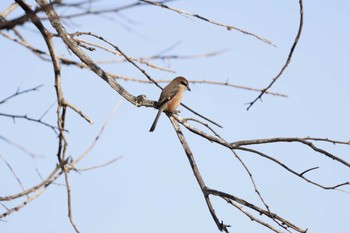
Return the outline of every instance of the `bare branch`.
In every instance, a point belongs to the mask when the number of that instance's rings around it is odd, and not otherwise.
[[[93,170],[105,167],[110,165],[116,162],[122,158],[122,156],[120,156],[118,157],[113,159],[105,163],[89,167],[85,168],[80,168],[76,170],[80,172],[81,172]]]
[[[11,166],[0,153],[0,157],[4,162],[10,170],[13,175],[17,181],[20,186],[23,192],[25,190],[23,185],[21,181],[17,175],[16,174],[14,170]]]
[[[148,66],[149,67],[159,70],[168,72],[173,73],[175,73],[175,71],[155,65],[149,62],[142,58],[137,58],[129,56],[129,59],[141,63],[139,64],[144,64]],[[79,45],[79,46],[83,46],[85,44],[99,48],[115,55],[122,56],[119,52],[117,52],[114,50],[109,49],[103,46],[94,43],[79,39],[76,39],[76,40]],[[77,36],[85,34],[86,33],[80,32],[76,34],[78,35]],[[95,62],[98,64],[103,64],[100,62]],[[91,49],[88,50],[92,51]],[[125,59],[124,61],[126,61]],[[109,62],[111,62],[110,60]]]
[[[328,157],[341,163],[348,167],[350,167],[350,163],[332,154],[327,151],[315,146],[312,142],[308,141],[313,139],[308,137],[306,138],[275,138],[265,139],[249,140],[233,142],[232,144],[234,148],[237,148],[244,145],[263,144],[279,142],[298,142],[308,146],[309,147],[313,150]],[[342,144],[348,144],[348,142],[342,142]],[[327,141],[332,141],[328,139],[327,139]]]
[[[343,182],[343,183],[332,186],[325,186],[311,180],[305,177],[304,177],[302,173],[301,174],[293,170],[286,165],[280,161],[266,154],[256,150],[250,148],[240,147],[239,146],[238,150],[246,151],[254,153],[275,163],[287,170],[289,172],[301,178],[307,182],[326,190],[330,190],[335,189],[333,190],[343,191],[338,189],[337,188],[341,186],[350,185],[350,183],[348,182]]]
[[[121,102],[119,100],[115,106],[113,110],[107,118],[100,129],[99,133],[97,135],[94,140],[88,148],[73,162],[72,163],[73,166],[79,162],[81,160],[94,148],[104,131],[106,127],[111,121],[116,113],[120,106]]]
[[[209,80],[198,80],[188,79],[189,83],[191,83],[196,84],[196,83],[200,84],[204,84],[219,85],[224,86],[251,91],[259,92],[262,90],[260,89],[244,86],[238,85],[226,82],[213,81]],[[110,75],[115,77],[115,78],[127,81],[132,81],[142,83],[153,83],[152,81],[141,79],[130,77],[129,77],[118,75],[108,74]],[[284,94],[275,92],[267,92],[264,94],[269,94],[274,96],[283,97],[287,98],[288,96]],[[156,79],[154,80],[158,83],[167,83],[170,81],[168,80],[160,79]]]
[[[219,230],[222,231],[229,232],[228,227],[230,227],[231,226],[225,224],[219,220],[216,214],[209,197],[206,191],[208,189],[200,173],[195,161],[193,157],[193,155],[181,130],[178,123],[177,122],[174,118],[170,116],[170,120],[177,134],[178,138],[181,143],[186,154],[192,169],[194,175],[200,187],[203,194],[209,210]]]
[[[315,151],[325,155],[340,163],[344,164],[347,167],[349,163],[342,159],[324,150],[317,147],[310,142],[306,141],[312,139],[311,137],[303,138],[280,138],[262,139],[239,141],[230,143],[220,137],[210,135],[188,124],[188,122],[178,116],[177,114],[171,115],[179,122],[184,125],[187,129],[196,134],[212,142],[214,142],[227,148],[232,150],[235,149],[248,151],[257,154],[274,162],[278,164],[290,172],[300,177],[306,181],[321,188],[326,189],[335,189],[340,186],[349,185],[349,182],[345,182],[334,186],[325,186],[310,180],[301,175],[297,172],[294,171],[284,164],[276,159],[269,156],[259,151],[244,147],[242,146],[247,145],[264,144],[280,142],[295,142],[307,145],[308,146]],[[331,142],[334,140],[327,139],[327,142]],[[316,139],[321,140],[320,137]]]
[[[71,190],[68,176],[69,170],[65,168],[64,169],[65,179],[67,194],[67,199],[68,211],[68,215],[70,222],[74,229],[76,233],[80,233],[80,232],[75,223],[73,219],[72,213],[71,200]]]
[[[64,120],[66,111],[66,107],[61,105],[63,99],[63,95],[61,87],[61,79],[60,64],[56,56],[55,50],[51,38],[51,33],[48,32],[36,14],[26,3],[21,0],[15,0],[25,12],[29,15],[32,22],[37,28],[40,32],[44,39],[48,48],[51,58],[53,66],[55,79],[55,85],[58,105],[57,110],[57,123],[59,131],[59,141],[58,152],[57,156],[59,161],[60,162],[64,160],[67,144],[64,135]],[[42,5],[42,7],[46,13],[48,9],[48,5]],[[62,116],[61,113],[61,106],[62,108]],[[60,153],[63,152],[63,154]]]
[[[16,3],[11,3],[11,5],[2,12],[0,13],[0,17],[6,18],[11,12],[15,10],[18,6]]]
[[[21,89],[17,89],[17,91],[13,94],[0,101],[0,104],[2,104],[11,99],[17,96],[30,92],[39,90],[43,85],[41,85],[43,84],[39,85],[35,87],[21,91],[19,90]]]
[[[143,106],[154,107],[154,101],[145,100],[144,99],[142,103],[138,102],[137,98],[128,92],[118,83],[103,70],[89,57],[84,53],[82,51],[79,47],[77,43],[66,31],[59,19],[59,17],[51,5],[48,5],[48,2],[45,0],[37,0],[38,4],[43,7],[47,6],[47,10],[45,12],[49,19],[51,24],[55,29],[58,33],[61,38],[71,51],[84,63],[94,72],[101,78],[105,81],[115,90],[122,96],[131,103],[137,106]]]
[[[145,5],[144,3],[140,2],[136,2],[134,3],[128,4],[126,5],[114,8],[110,8],[98,10],[83,9],[84,11],[80,13],[70,14],[66,14],[68,15],[61,14],[59,17],[62,19],[66,19],[75,18],[88,15],[100,15],[108,13],[117,13],[121,11],[129,9],[135,7]],[[68,6],[70,7],[76,5],[82,5],[80,4],[73,4],[69,3]],[[62,2],[58,4],[62,6],[68,5]],[[167,1],[162,1],[164,2],[168,2],[173,0],[165,0]],[[91,1],[87,1],[87,2],[91,3]],[[43,17],[42,19],[48,19]]]
[[[1,135],[0,134],[0,139],[4,141],[10,145],[24,152],[34,158],[34,157],[38,157],[40,156],[30,151],[24,147],[20,145],[19,144],[12,141]]]
[[[229,225],[226,225],[219,221],[216,215],[214,208],[211,203],[209,195],[213,195],[218,196],[228,201],[228,199],[238,203],[247,207],[257,212],[261,215],[264,215],[276,222],[279,226],[289,231],[288,228],[291,228],[299,232],[305,232],[304,230],[292,223],[281,217],[275,213],[270,212],[268,207],[260,195],[259,191],[256,187],[255,183],[251,176],[251,179],[254,185],[254,187],[260,198],[264,204],[267,210],[262,209],[242,199],[226,193],[217,190],[211,189],[206,186],[193,157],[192,153],[180,128],[178,122],[177,124],[178,119],[174,118],[175,115],[171,115],[170,118],[174,128],[187,156],[191,166],[193,172],[202,191],[208,206],[208,208],[219,230],[222,231],[229,232],[228,229]],[[257,220],[257,222],[273,230],[277,230],[267,223],[261,220]],[[251,175],[249,170],[246,171]],[[248,216],[252,216],[250,213]],[[242,165],[245,166],[243,162]]]
[[[240,157],[234,150],[231,150],[235,156],[244,168],[247,173],[248,174],[255,191],[255,192],[258,196],[261,201],[264,205],[266,209],[270,214],[270,216],[269,217],[281,227],[284,228],[289,231],[286,227],[275,220],[272,215],[269,207],[262,196],[257,186],[254,178],[252,173],[250,171],[248,167]],[[268,225],[264,224],[262,225],[266,226]]]
[[[9,164],[5,161],[22,188],[21,192],[13,195],[0,197],[0,201],[17,201],[16,207],[10,209],[5,206],[6,212],[0,215],[0,219],[20,209],[40,195],[64,173],[65,179],[65,186],[67,193],[68,216],[71,224],[76,232],[80,232],[73,219],[71,186],[69,180],[69,171],[81,172],[103,167],[118,161],[120,157],[115,158],[105,163],[77,170],[76,165],[89,154],[98,142],[106,127],[111,120],[119,104],[103,124],[100,130],[89,147],[75,159],[68,157],[68,142],[66,136],[66,126],[67,108],[70,108],[91,124],[92,120],[77,107],[64,98],[61,82],[61,64],[70,65],[77,67],[91,70],[106,82],[124,98],[135,106],[154,107],[156,101],[147,100],[145,95],[141,93],[134,95],[130,93],[118,83],[118,79],[143,83],[153,83],[161,89],[159,82],[167,82],[167,80],[154,80],[141,66],[145,65],[152,68],[164,71],[175,72],[169,68],[165,68],[152,63],[153,60],[185,59],[199,57],[207,57],[216,55],[220,52],[184,56],[178,55],[162,55],[166,50],[152,56],[144,57],[132,57],[125,53],[116,45],[93,33],[87,32],[68,33],[61,23],[62,18],[70,18],[90,14],[101,14],[109,12],[115,12],[135,6],[150,4],[176,12],[187,17],[194,18],[231,30],[235,30],[254,37],[273,46],[271,42],[257,35],[229,25],[217,22],[199,15],[170,7],[161,2],[155,2],[148,0],[143,0],[123,7],[98,10],[90,9],[91,0],[85,0],[71,4],[58,1],[36,0],[39,6],[33,10],[24,0],[15,0],[26,14],[8,22],[6,17],[14,6],[10,6],[6,11],[0,14],[0,29],[7,28],[12,31],[8,33],[0,32],[2,36],[17,43],[33,52],[38,57],[46,61],[52,62],[54,73],[57,107],[57,127],[41,121],[47,110],[38,120],[25,116],[0,113],[0,116],[23,119],[39,123],[58,131],[58,142],[57,155],[59,163],[45,180],[40,177],[40,183],[26,190]],[[329,143],[345,145],[350,145],[350,141],[339,141],[326,138],[309,137],[299,138],[275,138],[248,140],[232,142],[222,137],[208,124],[194,118],[182,118],[175,114],[168,114],[180,142],[186,154],[192,170],[201,190],[210,213],[219,231],[229,232],[229,226],[219,219],[212,201],[214,197],[224,200],[254,221],[275,232],[282,232],[280,229],[290,232],[307,232],[306,231],[271,211],[259,189],[252,172],[241,156],[247,154],[260,157],[283,168],[285,172],[291,173],[304,181],[323,189],[336,190],[350,194],[350,192],[338,189],[341,187],[350,185],[349,181],[330,186],[326,186],[307,177],[311,171],[323,172],[318,167],[314,167],[298,171],[271,156],[251,147],[260,144],[268,145],[272,143],[291,142],[304,145],[307,150],[319,155],[328,157],[346,168],[350,167],[349,162],[322,148],[322,143]],[[202,177],[191,150],[180,128],[179,123],[183,124],[190,132],[230,150],[243,166],[261,203],[257,205],[229,193],[207,187]],[[300,10],[300,21],[298,33],[284,65],[279,73],[265,89],[252,88],[219,81],[190,80],[191,83],[218,85],[260,92],[259,96],[249,105],[248,109],[265,94],[286,97],[286,95],[269,91],[274,84],[282,75],[289,65],[300,37],[303,25],[303,1],[299,0]],[[46,43],[48,52],[34,47],[27,42],[25,38],[15,27],[25,23],[30,19],[41,34]],[[98,64],[104,64],[110,62],[128,62],[141,72],[147,79],[138,79],[104,71]],[[52,36],[57,36],[77,58],[70,59],[57,55],[52,40]],[[85,49],[90,51],[103,50],[120,57],[119,59],[95,62],[89,57]],[[78,13],[59,16],[53,6],[60,7],[73,6]],[[2,104],[14,97],[41,88],[39,86],[23,91],[17,90],[17,92],[1,101]],[[223,127],[183,104],[181,105],[201,118],[219,127]],[[42,23],[42,19],[48,19],[57,34],[54,35],[46,29]],[[98,43],[93,43],[77,37],[83,35],[97,38]],[[203,131],[192,126],[193,121],[198,123],[205,127]],[[21,149],[21,147],[0,135],[1,139],[14,146]],[[26,201],[18,204],[24,196],[29,197]],[[39,18],[38,12],[44,12],[46,16]],[[270,224],[263,219],[275,221]],[[13,32],[15,36],[10,36]]]
[[[216,85],[226,86],[235,88],[240,89],[248,90],[250,91],[261,92],[262,90],[260,89],[244,86],[233,84],[232,84],[228,82],[222,82],[206,80],[190,80],[191,83],[202,83]],[[274,96],[283,97],[288,97],[287,95],[279,93],[267,91],[265,91],[265,94],[269,94]]]
[[[182,120],[189,121],[193,121],[198,123],[204,126],[210,130],[213,134],[219,138],[221,138],[221,136],[207,124],[198,120],[194,118],[185,118]]]
[[[0,195],[0,201],[10,201],[31,193],[34,192],[42,187],[47,187],[59,177],[62,173],[62,170],[60,173],[60,169],[61,165],[59,165],[55,167],[55,168],[47,178],[39,183],[39,184],[32,187],[20,193],[14,195],[1,197]]]
[[[310,168],[300,173],[299,175],[302,176],[307,173],[314,170],[319,169],[319,167],[312,167],[314,168]]]
[[[269,224],[255,217],[243,208],[244,207],[237,204],[230,199],[225,197],[222,198],[226,201],[226,202],[230,204],[239,210],[251,219],[251,220],[256,222],[268,228],[277,233],[283,233],[283,232],[278,230]]]
[[[56,133],[57,133],[56,130],[57,129],[59,128],[57,127],[42,121],[41,119],[36,119],[29,117],[26,115],[16,115],[12,114],[0,113],[0,116],[11,118],[12,118],[14,122],[16,118],[17,119],[23,119],[34,122],[38,123],[50,128]]]
[[[84,119],[89,123],[92,125],[94,124],[92,120],[78,108],[74,105],[70,103],[66,100],[64,99],[62,104],[66,106],[67,106],[73,110],[77,113]]]
[[[25,201],[13,208],[12,208],[1,214],[0,215],[0,219],[4,218],[13,213],[20,210],[22,208],[32,201],[38,197],[45,191],[47,187],[43,186],[45,187],[43,187],[35,192],[33,195],[26,199],[26,201]]]
[[[170,10],[178,13],[182,15],[193,17],[218,26],[224,27],[228,30],[235,30],[247,35],[252,36],[263,42],[273,46],[275,46],[272,42],[266,39],[255,34],[244,30],[237,27],[221,23],[214,21],[204,17],[197,14],[190,13],[183,10],[176,9],[168,6],[164,4],[159,2],[155,2],[146,0],[141,0],[139,1],[144,2]]]
[[[301,36],[303,25],[303,1],[301,0],[299,0],[300,12],[300,20],[298,32],[293,44],[289,53],[286,61],[284,65],[280,71],[277,75],[267,87],[262,90],[258,97],[248,104],[247,110],[248,110],[254,105],[256,101],[260,99],[260,101],[262,97],[272,86],[281,76],[285,70],[288,66],[290,62],[293,55],[295,49],[299,41],[300,36]]]
[[[146,57],[135,58],[129,56],[129,59],[133,61],[137,61],[142,64],[145,64],[156,69],[172,72],[175,72],[169,69],[163,68],[146,62],[147,60],[162,59],[160,60],[181,59],[189,59],[205,57],[215,56],[220,54],[225,51],[214,51],[209,53],[189,55],[162,55],[164,56],[157,55]],[[207,80],[189,80],[190,83],[207,84],[218,85],[251,91],[260,92],[263,90],[256,88],[250,87],[229,83],[228,81],[224,82],[215,81]],[[0,36],[1,35],[27,48],[37,55],[42,59],[46,61],[51,61],[41,55],[48,55],[50,54],[39,49],[33,47],[26,43],[13,38],[8,35],[4,33],[0,32]],[[106,72],[107,75],[117,79],[121,79],[127,81],[132,81],[142,83],[154,83],[153,81],[124,76],[112,74],[113,73]],[[72,60],[66,58],[62,56],[57,56],[61,63],[65,65],[74,65],[80,68],[89,68],[85,63]],[[115,60],[100,61],[96,61],[96,64],[104,64],[122,62],[129,61],[126,59],[118,59],[120,60],[113,59]],[[265,94],[281,97],[289,97],[286,95],[281,93],[266,91]],[[170,81],[168,80],[158,79],[154,82],[161,83],[166,83]],[[113,49],[108,51],[114,51],[114,53],[120,55],[120,52],[116,53]]]
[[[257,212],[261,215],[265,215],[267,217],[271,217],[271,216],[276,220],[280,222],[280,224],[285,225],[289,228],[291,228],[296,231],[302,233],[306,232],[306,231],[285,219],[274,213],[270,213],[269,211],[266,211],[253,204],[242,199],[227,193],[212,189],[207,188],[207,193],[216,196],[220,197],[226,200],[229,199],[240,204],[245,206]]]

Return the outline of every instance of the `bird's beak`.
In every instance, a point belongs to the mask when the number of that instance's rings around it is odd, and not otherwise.
[[[187,85],[187,90],[190,91],[191,91],[190,87],[188,86]]]

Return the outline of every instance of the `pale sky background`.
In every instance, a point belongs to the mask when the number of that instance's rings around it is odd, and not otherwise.
[[[167,233],[190,232],[219,232],[213,220],[181,146],[168,119],[162,116],[154,133],[147,132],[157,112],[150,108],[136,108],[123,99],[103,81],[92,72],[62,65],[63,92],[66,98],[92,118],[95,123],[92,127],[73,111],[69,110],[67,123],[69,145],[68,154],[76,159],[91,143],[117,103],[120,107],[96,146],[78,167],[83,168],[102,163],[116,157],[123,156],[118,162],[107,167],[79,174],[74,172],[70,175],[74,219],[82,233],[139,232]],[[277,47],[270,46],[249,36],[153,6],[142,6],[105,16],[81,17],[65,23],[68,32],[87,31],[100,35],[118,46],[130,56],[152,56],[176,44],[166,55],[192,55],[227,49],[222,55],[214,57],[153,62],[164,67],[169,65],[177,74],[162,72],[143,66],[154,79],[171,79],[180,74],[191,80],[229,81],[234,84],[264,89],[281,69],[296,35],[299,22],[299,1],[264,0],[236,1],[184,1],[178,0],[168,5],[253,32],[272,41]],[[271,91],[287,94],[288,99],[266,95],[247,112],[245,104],[256,98],[257,92],[203,84],[191,84],[192,91],[185,94],[184,103],[199,112],[223,125],[223,129],[214,128],[228,141],[263,138],[311,136],[349,141],[350,57],[350,1],[304,1],[305,15],[303,33],[290,65]],[[260,191],[272,211],[312,233],[348,233],[350,229],[350,194],[334,191],[326,191],[306,183],[277,166],[254,155],[239,153],[253,174]],[[40,91],[20,96],[0,106],[0,113],[25,114],[38,119],[55,100],[53,69],[51,63],[42,61],[26,49],[0,36],[1,70],[0,100],[12,94],[19,88],[24,89],[44,84]],[[45,178],[56,164],[57,137],[49,128],[31,122],[0,118],[0,134],[38,155],[34,158],[0,140],[0,153],[12,166],[26,188],[41,182],[36,170]],[[209,187],[231,193],[261,206],[246,173],[230,151],[200,138],[183,129],[204,179]],[[18,212],[12,214],[0,223],[0,233],[64,233],[74,232],[67,217],[66,189],[62,186],[52,185],[45,193]],[[298,172],[318,165],[318,169],[307,176],[327,186],[350,180],[350,169],[294,143],[256,147],[262,151],[283,161]],[[269,231],[218,199],[212,198],[219,219],[232,226],[231,232],[248,233]],[[22,191],[4,163],[0,162],[0,195],[4,196]],[[120,81],[133,95],[146,94],[149,99],[158,99],[160,90],[153,85]],[[108,71],[123,75],[146,79],[142,74],[129,64],[104,65]],[[43,39],[29,22],[20,28],[28,41],[41,49],[46,48]],[[319,145],[349,162],[350,147],[321,143]],[[135,1],[101,1],[97,8],[121,6]],[[99,51],[87,53],[95,59],[104,60],[114,58],[109,54]],[[58,39],[54,39],[58,53],[74,59]],[[56,105],[42,120],[55,125]],[[4,10],[12,1],[1,1],[0,11]],[[183,110],[181,117],[194,117],[190,112]],[[23,14],[18,8],[10,18]],[[65,180],[61,179],[57,182],[63,184]],[[74,12],[67,8],[66,13]],[[34,0],[27,3],[35,5]]]

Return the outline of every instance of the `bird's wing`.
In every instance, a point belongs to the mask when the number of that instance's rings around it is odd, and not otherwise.
[[[158,109],[160,108],[169,101],[178,93],[178,89],[176,88],[172,88],[172,90],[168,90],[164,89],[158,101],[158,106],[157,104]],[[164,93],[167,93],[165,97],[164,94]]]

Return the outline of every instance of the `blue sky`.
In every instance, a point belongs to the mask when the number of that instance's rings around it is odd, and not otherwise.
[[[62,84],[65,97],[92,118],[95,123],[92,127],[73,111],[68,111],[67,125],[69,146],[68,154],[76,159],[92,142],[117,104],[117,111],[95,147],[78,166],[83,168],[103,163],[117,157],[122,157],[116,163],[107,167],[79,174],[71,172],[72,201],[74,219],[81,232],[218,232],[193,175],[185,155],[168,119],[162,115],[154,133],[147,132],[157,112],[150,108],[136,108],[123,99],[103,81],[91,72],[62,65]],[[64,23],[68,32],[91,31],[118,45],[124,52],[134,57],[155,55],[175,44],[176,46],[165,54],[185,55],[200,54],[227,49],[222,55],[213,57],[153,62],[164,67],[170,66],[176,73],[162,72],[143,66],[154,79],[171,79],[180,74],[191,80],[229,81],[234,84],[258,88],[265,88],[283,66],[298,29],[299,19],[299,1],[195,1],[176,1],[168,4],[174,7],[198,14],[213,20],[242,28],[271,40],[278,47],[272,47],[251,37],[153,6],[143,6],[102,17],[80,17]],[[256,98],[259,93],[249,91],[205,84],[191,84],[192,91],[185,94],[184,103],[204,115],[220,123],[225,128],[216,130],[228,141],[278,137],[304,137],[309,136],[349,141],[349,92],[350,30],[348,26],[350,5],[348,1],[319,2],[304,1],[305,16],[303,32],[289,67],[271,90],[288,95],[288,99],[266,95],[247,112],[245,104]],[[322,190],[306,183],[266,160],[246,153],[239,153],[253,174],[260,191],[272,210],[299,226],[320,233],[349,232],[350,196],[342,192]],[[37,119],[55,102],[54,79],[50,62],[44,62],[27,50],[0,36],[2,82],[0,89],[0,100],[12,94],[19,88],[24,89],[44,84],[39,91],[20,96],[0,106],[0,113],[26,114]],[[37,124],[19,120],[13,123],[12,119],[0,118],[0,134],[37,154],[35,158],[0,140],[0,153],[12,166],[26,188],[41,182],[36,168],[45,178],[56,164],[57,139],[52,130]],[[260,205],[248,176],[231,152],[190,133],[183,129],[204,179],[209,187],[228,192]],[[0,231],[8,233],[37,232],[74,232],[67,217],[66,190],[62,185],[52,185],[45,193],[21,210],[7,217],[5,222],[0,222]],[[318,165],[319,168],[308,176],[326,186],[350,180],[349,169],[300,145],[293,143],[255,147],[283,161],[299,172]],[[270,232],[218,199],[212,198],[219,219],[232,226],[231,232]],[[0,163],[1,196],[20,192],[20,188],[4,163]],[[156,100],[161,92],[153,85],[119,81],[134,95],[145,94],[148,98]],[[141,79],[147,78],[129,64],[103,65],[109,72]],[[29,42],[40,48],[45,48],[44,42],[32,25],[27,23],[20,29]],[[320,143],[318,145],[349,161],[349,146]],[[115,58],[102,51],[86,52],[97,61]],[[57,37],[54,41],[58,53],[74,59]],[[133,1],[102,1],[98,6],[122,6]],[[42,120],[55,124],[56,110],[55,105]],[[1,11],[12,2],[4,0],[0,7]],[[190,112],[183,110],[180,116],[193,117]],[[23,13],[18,8],[12,17]],[[63,184],[65,180],[59,179],[57,184]]]

